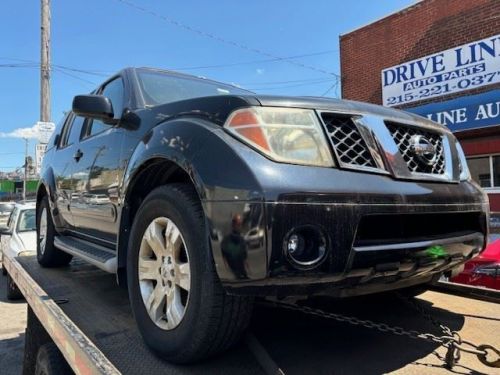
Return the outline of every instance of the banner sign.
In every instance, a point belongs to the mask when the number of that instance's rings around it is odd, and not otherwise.
[[[381,74],[383,105],[388,106],[395,106],[471,89],[500,82],[500,33],[498,35],[433,54],[382,70]]]
[[[500,88],[480,94],[469,96],[465,96],[455,99],[443,102],[434,103],[412,108],[406,108],[405,111],[411,112],[428,118],[433,121],[440,123],[447,126],[454,132],[496,125],[500,125]]]

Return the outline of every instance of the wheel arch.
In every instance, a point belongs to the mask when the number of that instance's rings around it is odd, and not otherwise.
[[[263,197],[262,188],[251,166],[253,160],[248,158],[249,148],[233,138],[219,127],[202,118],[187,118],[171,119],[161,123],[146,132],[134,149],[127,163],[119,193],[120,210],[118,227],[117,258],[118,267],[117,276],[119,285],[126,285],[126,257],[131,227],[137,210],[147,194],[157,187],[171,183],[185,183],[191,185],[198,195],[207,225],[207,237],[209,235],[215,211],[213,202],[235,202],[241,211],[247,201],[261,201]],[[212,257],[215,250],[212,243]]]
[[[203,190],[201,186],[201,182],[175,161],[171,160],[165,156],[155,156],[143,161],[130,177],[124,192],[120,217],[117,248],[118,264],[117,278],[120,285],[126,285],[126,257],[128,249],[130,230],[137,211],[144,200],[151,191],[158,187],[171,183],[184,183],[193,187],[197,194],[203,208]]]
[[[54,194],[56,190],[55,187],[55,180],[52,169],[48,168],[42,175],[38,183],[36,197],[36,203],[37,209],[44,196],[48,197],[50,212],[54,224],[59,225],[59,219],[58,214],[57,207],[55,203],[55,199]]]

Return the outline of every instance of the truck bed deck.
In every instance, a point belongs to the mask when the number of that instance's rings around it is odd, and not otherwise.
[[[178,374],[259,374],[274,373],[299,374],[386,373],[395,371],[403,374],[422,373],[448,373],[438,356],[444,356],[445,351],[437,345],[347,324],[273,307],[257,304],[248,334],[237,347],[218,357],[195,365],[183,366],[173,365],[156,357],[144,344],[135,324],[129,304],[127,291],[117,286],[114,276],[77,260],[73,260],[69,267],[58,269],[44,269],[39,266],[35,257],[14,258],[23,269],[46,294],[95,346],[119,372],[126,374],[155,374],[159,373]],[[417,302],[421,305],[428,308],[432,315],[460,333],[464,339],[478,343],[486,343],[500,347],[500,336],[493,333],[500,331],[500,304],[476,300],[435,292],[426,292]],[[325,310],[398,326],[409,329],[438,334],[438,330],[417,311],[391,294],[344,300],[323,299],[311,303]],[[479,373],[494,373],[494,369],[482,365],[473,355],[463,354],[457,370],[473,370]]]

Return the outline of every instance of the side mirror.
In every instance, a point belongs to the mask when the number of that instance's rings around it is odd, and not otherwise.
[[[75,114],[79,116],[93,118],[101,120],[105,123],[111,125],[116,123],[116,120],[114,118],[114,114],[112,104],[110,99],[104,96],[100,95],[79,95],[74,97],[72,105],[72,110]]]

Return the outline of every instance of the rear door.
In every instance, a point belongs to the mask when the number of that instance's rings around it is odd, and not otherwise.
[[[117,230],[118,184],[123,175],[123,167],[120,162],[121,146],[124,134],[124,130],[118,126],[112,126],[95,119],[87,119],[85,127],[80,144],[81,157],[75,164],[75,169],[73,174],[75,186],[74,199],[71,205],[71,209],[76,225],[76,231],[88,239],[113,247],[116,242]],[[120,118],[123,110],[124,86],[123,79],[118,76],[107,83],[99,90],[100,94],[106,96],[111,100],[116,118]]]
[[[74,222],[70,207],[71,200],[74,196],[74,182],[72,177],[80,139],[82,132],[85,119],[71,113],[67,118],[62,130],[58,145],[51,162],[52,169],[54,174],[56,189],[55,193],[56,203],[58,210],[58,217],[55,221],[56,226],[63,230],[70,230],[74,228]]]

